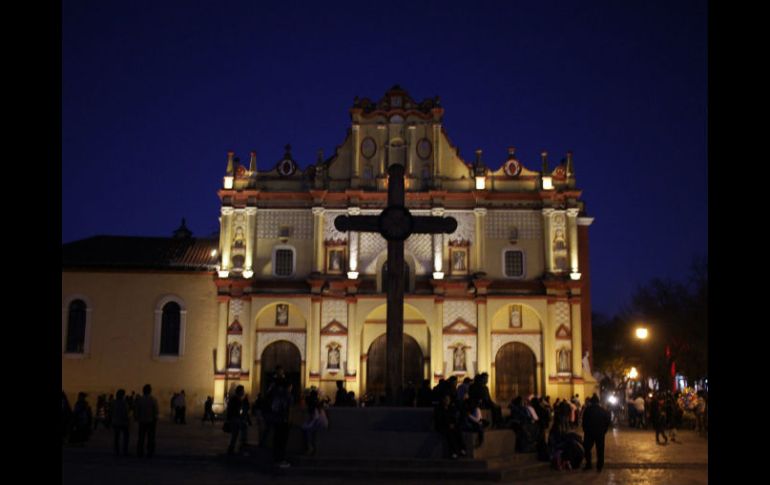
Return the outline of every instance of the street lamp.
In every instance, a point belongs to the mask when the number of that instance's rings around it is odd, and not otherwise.
[[[637,329],[636,327],[635,335],[637,339],[644,340],[648,338],[648,329],[644,327],[638,327]]]

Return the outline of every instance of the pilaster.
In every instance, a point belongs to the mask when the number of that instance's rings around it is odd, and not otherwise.
[[[314,251],[313,270],[320,273],[324,272],[325,255],[324,238],[324,217],[325,209],[322,207],[313,207],[312,209],[314,225],[313,234]]]
[[[475,228],[475,236],[473,254],[473,261],[471,267],[473,272],[479,272],[484,270],[485,229],[487,209],[476,207],[474,211],[476,227]]]
[[[543,227],[544,235],[543,239],[544,243],[545,267],[547,273],[554,273],[554,265],[552,247],[551,215],[552,215],[555,209],[547,208],[542,209],[543,219]]]

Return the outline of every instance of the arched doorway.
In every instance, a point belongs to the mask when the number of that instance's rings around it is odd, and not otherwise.
[[[367,355],[366,392],[379,400],[379,396],[385,395],[386,353],[386,335],[383,334],[374,341],[369,348]],[[415,339],[408,335],[403,334],[404,351],[403,355],[404,361],[403,370],[404,376],[403,385],[405,386],[410,380],[419,386],[423,379],[423,355],[419,345]]]
[[[534,353],[524,344],[517,342],[512,342],[502,346],[497,353],[495,360],[495,377],[496,401],[505,405],[517,396],[527,397],[528,395],[537,393],[536,378],[536,359]]]
[[[292,395],[297,403],[301,392],[301,355],[299,350],[293,343],[286,341],[276,341],[267,346],[262,353],[261,360],[261,368],[262,370],[260,391],[264,396],[269,386],[274,381],[274,374],[276,367],[280,365],[284,372],[287,381],[293,385]]]

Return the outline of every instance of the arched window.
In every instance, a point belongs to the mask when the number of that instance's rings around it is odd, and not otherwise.
[[[77,299],[70,303],[69,307],[66,336],[66,342],[65,353],[76,353],[81,354],[85,353],[86,327],[86,322],[87,308],[86,304],[83,300]]]
[[[160,360],[175,361],[184,355],[185,345],[186,321],[186,306],[183,300],[174,295],[168,295],[160,299],[155,309],[155,325],[153,341],[153,356]]]
[[[159,355],[169,355],[178,356],[180,352],[181,314],[181,309],[178,303],[174,302],[169,302],[164,305],[162,312],[161,330]]]

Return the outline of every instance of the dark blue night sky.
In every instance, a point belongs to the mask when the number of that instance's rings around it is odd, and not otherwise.
[[[496,169],[505,159],[507,146],[516,146],[518,158],[530,169],[540,170],[539,152],[547,149],[552,167],[569,150],[574,150],[575,173],[590,215],[595,217],[590,240],[594,311],[612,313],[627,301],[635,286],[655,276],[683,279],[694,256],[707,256],[707,6],[705,1],[613,1],[507,2],[389,1],[385,2],[199,1],[63,1],[62,90],[62,243],[99,234],[169,236],[184,216],[196,236],[207,236],[218,229],[218,197],[229,149],[246,161],[250,150],[256,150],[260,170],[274,167],[288,142],[301,166],[314,162],[318,148],[328,157],[344,139],[354,96],[379,99],[390,86],[400,84],[417,100],[438,95],[446,111],[443,125],[464,159],[472,162],[474,149],[483,148],[485,162]]]

